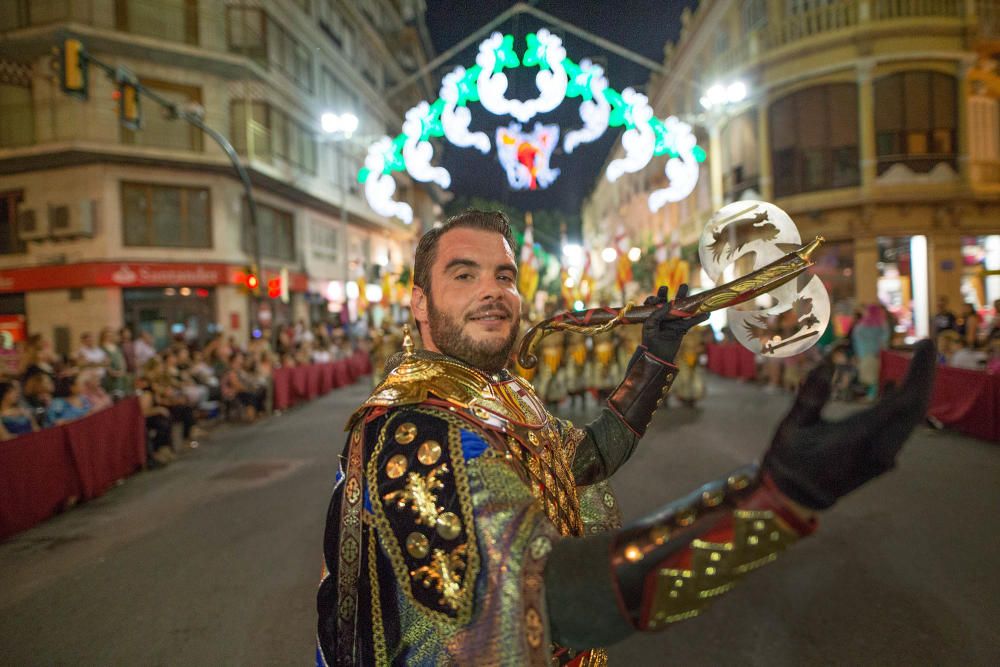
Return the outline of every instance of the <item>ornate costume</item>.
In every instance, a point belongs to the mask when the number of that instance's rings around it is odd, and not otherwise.
[[[320,664],[553,664],[600,665],[607,659],[589,636],[577,637],[574,593],[584,571],[606,581],[609,565],[618,602],[601,611],[636,629],[653,629],[695,614],[713,596],[727,590],[738,575],[773,559],[775,553],[810,528],[778,514],[755,469],[744,470],[669,507],[656,516],[621,531],[616,499],[604,481],[627,460],[676,374],[676,368],[639,347],[625,379],[612,394],[602,415],[582,429],[550,416],[527,382],[504,371],[489,375],[454,358],[431,352],[405,354],[354,416],[329,512],[325,544],[326,570],[318,595]],[[560,557],[552,563],[551,552],[562,546]],[[566,638],[576,651],[559,645]]]

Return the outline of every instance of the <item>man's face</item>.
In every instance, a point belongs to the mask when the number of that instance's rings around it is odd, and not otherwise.
[[[415,286],[412,306],[415,318],[420,324],[425,347],[457,358],[477,368],[490,372],[505,368],[519,331],[520,297],[517,291],[517,270],[512,250],[500,234],[484,230],[457,228],[447,232],[439,239],[436,256],[430,272],[430,294]]]

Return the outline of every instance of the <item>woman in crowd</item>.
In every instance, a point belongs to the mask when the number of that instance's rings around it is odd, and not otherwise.
[[[107,372],[104,379],[103,385],[106,391],[118,399],[132,393],[132,379],[129,374],[125,356],[119,345],[119,336],[117,331],[110,327],[105,327],[100,334],[100,347],[106,355],[108,360]]]
[[[38,426],[31,411],[20,403],[20,389],[16,382],[4,381],[0,383],[0,439],[5,440],[38,430]]]
[[[872,304],[867,307],[864,317],[853,327],[851,338],[854,351],[857,358],[859,381],[864,386],[867,400],[873,401],[877,397],[880,357],[881,350],[888,348],[889,331],[882,308],[877,304]]]
[[[152,359],[147,362],[136,380],[136,388],[147,431],[147,454],[154,467],[166,465],[176,458],[173,450],[172,437],[172,421],[170,412],[167,408],[156,404],[156,393],[148,376],[158,373],[158,360]]]
[[[88,369],[80,372],[79,379],[82,389],[82,394],[91,404],[91,411],[94,412],[110,407],[113,403],[113,399],[103,388],[99,379],[99,375],[92,369]]]
[[[182,433],[184,440],[188,445],[193,447],[197,446],[192,434],[197,421],[194,408],[180,388],[174,385],[164,366],[163,362],[155,357],[146,363],[145,370],[146,378],[153,392],[154,404],[167,409],[173,421],[182,423]]]
[[[68,384],[68,395],[58,396],[52,400],[48,407],[46,421],[50,425],[57,425],[69,422],[84,417],[92,411],[93,405],[84,393],[84,382],[87,376],[86,372],[75,375]]]
[[[981,323],[981,319],[973,304],[967,302],[962,305],[962,310],[956,321],[956,330],[961,338],[964,346],[969,349],[973,349],[977,347],[978,339],[978,333]]]

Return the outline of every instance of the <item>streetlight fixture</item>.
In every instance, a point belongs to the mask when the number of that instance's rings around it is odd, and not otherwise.
[[[345,138],[349,138],[357,129],[359,125],[359,119],[353,113],[347,112],[340,114],[330,112],[326,112],[322,114],[320,119],[322,128],[325,133],[333,135],[341,135]]]
[[[709,87],[706,92],[700,99],[700,103],[705,110],[711,110],[729,104],[735,104],[743,101],[747,98],[748,90],[746,84],[742,81],[735,81],[728,84],[716,83]]]

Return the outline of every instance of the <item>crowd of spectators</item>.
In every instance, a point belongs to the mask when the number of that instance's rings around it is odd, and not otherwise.
[[[310,328],[301,321],[293,326],[280,327],[272,337],[255,339],[242,348],[234,338],[218,334],[202,345],[179,339],[158,347],[150,331],[104,328],[97,337],[91,331],[81,333],[78,347],[67,355],[56,354],[50,341],[38,333],[30,336],[20,350],[18,369],[0,380],[0,439],[6,440],[30,432],[78,419],[130,396],[137,396],[147,425],[147,448],[152,467],[166,465],[176,457],[178,435],[181,447],[194,448],[204,433],[203,424],[222,418],[250,423],[269,411],[274,368],[335,361],[351,355],[357,343],[344,329],[320,323]]]

